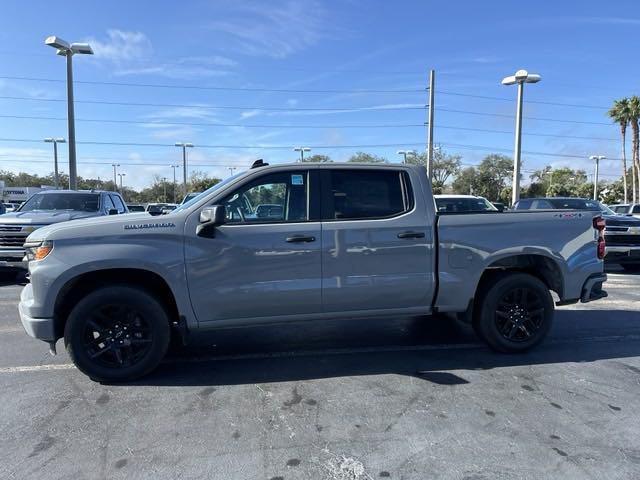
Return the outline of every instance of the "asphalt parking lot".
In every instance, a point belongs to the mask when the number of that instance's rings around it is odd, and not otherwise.
[[[586,478],[627,479],[640,477],[640,282],[640,275],[612,273],[606,286],[610,298],[595,303],[559,308],[550,338],[540,347],[525,355],[495,355],[476,340],[469,328],[441,319],[399,319],[392,321],[359,321],[221,332],[215,345],[192,352],[175,351],[156,373],[132,385],[96,385],[70,366],[65,352],[51,358],[45,344],[27,337],[19,324],[16,305],[21,285],[7,283],[0,285],[0,478],[175,479],[429,479]]]

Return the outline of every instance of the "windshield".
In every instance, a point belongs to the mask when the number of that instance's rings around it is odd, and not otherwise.
[[[241,172],[230,177],[214,185],[208,189],[192,198],[184,203],[180,205],[171,212],[171,214],[187,209],[192,205],[198,202],[202,198],[223,187],[235,180],[237,178],[245,174],[245,172]]]
[[[35,211],[68,210],[74,211],[95,212],[99,210],[99,194],[91,193],[40,193],[34,195],[25,202],[19,210],[20,212]]]
[[[480,212],[499,211],[496,207],[483,197],[435,197],[438,213],[450,213],[473,212]]]

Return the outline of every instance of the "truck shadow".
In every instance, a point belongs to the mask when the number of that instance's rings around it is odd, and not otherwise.
[[[465,370],[488,370],[505,367],[573,362],[589,362],[640,356],[640,312],[614,310],[559,310],[549,339],[528,353],[509,355],[494,353],[476,338],[469,327],[445,318],[425,318],[328,322],[322,325],[295,325],[223,330],[217,332],[215,346],[175,351],[154,373],[130,385],[180,386],[207,386],[248,384],[387,374],[408,375],[441,385],[466,384]]]

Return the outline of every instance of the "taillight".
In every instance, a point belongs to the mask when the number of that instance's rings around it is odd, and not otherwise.
[[[606,252],[606,245],[604,233],[605,227],[605,219],[599,216],[593,218],[593,227],[597,230],[598,234],[597,241],[597,257],[600,259],[604,259]]]

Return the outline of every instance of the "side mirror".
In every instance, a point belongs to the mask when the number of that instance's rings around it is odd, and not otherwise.
[[[215,205],[210,207],[205,207],[200,213],[199,220],[200,222],[196,229],[196,234],[201,237],[212,238],[215,236],[215,227],[226,223],[226,210],[224,205]]]
[[[116,215],[118,214],[118,210],[114,208],[113,209],[109,209],[108,211],[108,215]]]

